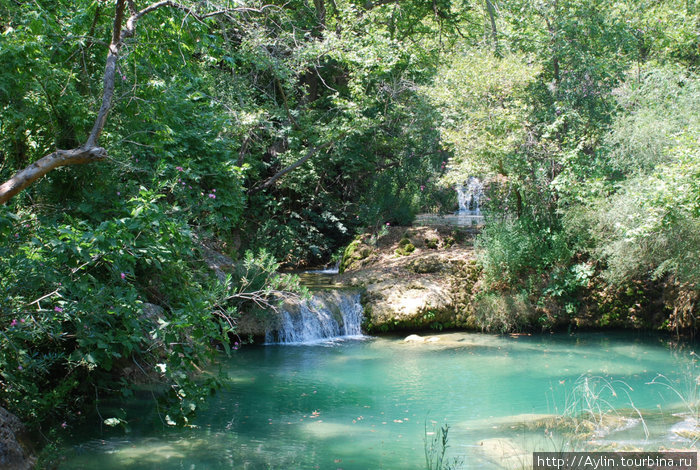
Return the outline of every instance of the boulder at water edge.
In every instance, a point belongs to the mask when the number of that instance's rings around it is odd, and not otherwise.
[[[33,468],[35,459],[30,451],[26,435],[26,430],[24,426],[17,417],[0,406],[0,469],[15,470],[23,470]]]

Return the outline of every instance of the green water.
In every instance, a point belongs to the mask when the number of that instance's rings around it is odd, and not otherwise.
[[[697,393],[694,349],[688,345],[678,348],[657,337],[644,337],[634,334],[590,334],[505,337],[480,334],[452,333],[440,335],[438,343],[410,344],[399,338],[374,338],[309,346],[261,346],[244,348],[226,363],[229,386],[211,398],[208,408],[197,417],[195,429],[169,429],[156,422],[155,412],[132,422],[131,432],[107,434],[89,439],[76,438],[63,468],[80,469],[413,469],[424,468],[424,442],[426,426],[431,433],[435,424],[450,424],[448,455],[464,457],[464,468],[522,468],[529,451],[563,448],[572,442],[551,430],[531,429],[521,423],[533,421],[534,415],[564,412],[568,409],[600,409],[602,415],[620,418],[616,428],[598,430],[596,435],[574,443],[579,448],[691,448],[695,445],[672,431],[689,424],[688,406],[666,385],[648,384],[661,373],[684,398]],[[645,420],[635,419],[637,409]],[[588,392],[582,393],[587,378]]]

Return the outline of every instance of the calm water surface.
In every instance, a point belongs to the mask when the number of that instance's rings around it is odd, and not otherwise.
[[[510,337],[470,333],[447,333],[436,343],[408,344],[401,338],[372,338],[307,346],[260,346],[244,348],[225,363],[229,386],[211,398],[207,410],[199,414],[193,429],[168,429],[161,424],[153,410],[132,421],[130,433],[113,431],[95,437],[94,430],[77,430],[77,434],[92,432],[91,438],[76,437],[63,468],[80,469],[403,469],[424,468],[424,437],[437,425],[450,424],[448,455],[464,457],[464,468],[522,467],[511,460],[524,459],[534,450],[563,448],[563,438],[521,426],[541,414],[614,407],[625,424],[609,432],[601,432],[579,445],[600,447],[693,448],[694,444],[673,431],[697,425],[688,418],[688,405],[666,385],[670,385],[684,397],[698,400],[694,346],[676,347],[659,338],[626,333],[529,336]],[[645,421],[635,418],[637,409]]]

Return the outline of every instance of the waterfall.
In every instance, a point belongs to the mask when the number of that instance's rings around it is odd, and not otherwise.
[[[480,215],[481,213],[480,209],[481,199],[484,193],[482,181],[476,177],[469,177],[466,184],[461,186],[457,186],[456,188],[459,206],[458,215]]]
[[[327,267],[323,269],[319,269],[304,271],[304,273],[313,274],[338,274],[339,272],[340,261],[337,261],[333,266]]]
[[[339,338],[362,337],[361,326],[363,309],[360,300],[360,293],[334,290],[316,292],[311,299],[285,304],[281,309],[278,326],[274,329],[270,330],[266,333],[266,343],[297,344],[311,344]]]

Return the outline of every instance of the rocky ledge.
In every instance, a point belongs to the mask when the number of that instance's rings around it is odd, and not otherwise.
[[[379,237],[368,234],[360,235],[346,248],[341,265],[341,273],[337,280],[340,285],[359,288],[363,291],[362,301],[367,332],[380,332],[404,329],[439,329],[452,327],[471,328],[475,326],[469,303],[479,272],[474,258],[473,241],[477,231],[472,228],[444,227],[389,227],[387,233]]]
[[[478,230],[470,227],[432,226],[428,227],[388,227],[380,231],[381,235],[365,234],[358,236],[347,247],[340,265],[341,273],[333,278],[331,283],[320,291],[313,289],[315,302],[325,304],[337,302],[341,292],[360,293],[364,316],[363,331],[367,333],[385,332],[399,330],[418,330],[452,328],[476,328],[471,302],[473,289],[480,275],[474,256],[473,242]],[[276,332],[279,326],[280,315],[264,315],[246,314],[238,322],[238,332],[241,336],[263,340],[267,331]],[[306,299],[287,299],[280,309],[294,316],[306,305]],[[331,307],[323,309],[333,313]]]

